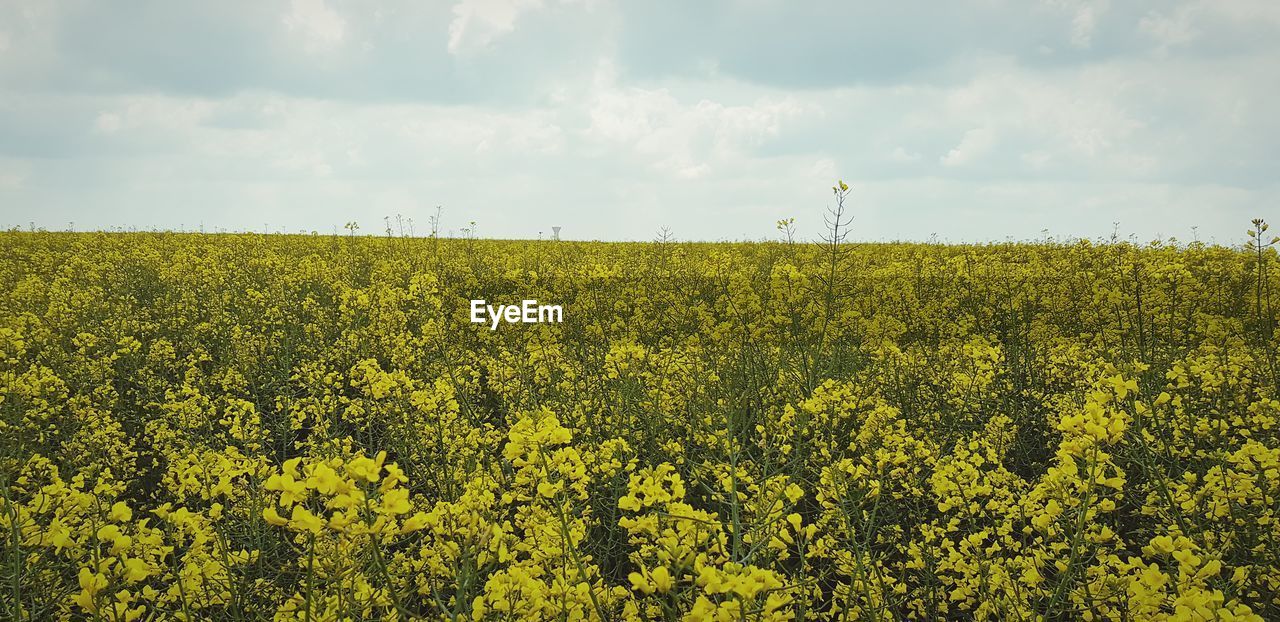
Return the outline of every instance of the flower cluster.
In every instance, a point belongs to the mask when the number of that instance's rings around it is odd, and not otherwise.
[[[1257,241],[1247,250],[1196,244],[1054,243],[989,245],[619,244],[313,236],[0,233],[0,619],[189,620],[995,620],[1280,620],[1280,352],[1273,248]],[[472,329],[467,303],[476,298],[550,300],[565,307],[565,322]]]

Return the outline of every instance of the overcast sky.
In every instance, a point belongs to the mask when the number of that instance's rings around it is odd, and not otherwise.
[[[1104,237],[1118,230],[1145,241],[1158,235],[1236,243],[1254,216],[1280,220],[1280,4],[1273,0],[1166,2],[1087,0],[974,0],[966,2],[486,0],[391,2],[316,0],[221,2],[0,0],[0,225],[57,229],[138,228],[332,230],[354,219],[364,232],[382,232],[384,216],[411,218],[420,235],[438,204],[445,234],[474,222],[483,237],[534,237],[562,224],[566,239],[651,239],[665,225],[680,239],[760,239],[775,236],[775,220],[794,216],[801,236],[817,236],[835,179],[850,183],[857,239],[1007,240],[1054,236]]]

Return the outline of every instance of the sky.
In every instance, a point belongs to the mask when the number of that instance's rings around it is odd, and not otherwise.
[[[535,238],[560,225],[564,239],[649,240],[664,226],[679,240],[776,240],[776,220],[793,217],[801,240],[819,236],[837,178],[851,186],[852,239],[975,241],[1109,237],[1240,242],[1253,217],[1280,217],[1280,1],[1006,0],[855,2],[844,0],[688,0],[228,1],[224,2],[0,0],[0,227],[244,230],[331,233],[354,220],[362,233],[383,234],[386,222],[424,236],[438,205],[442,236],[473,227],[480,237]]]

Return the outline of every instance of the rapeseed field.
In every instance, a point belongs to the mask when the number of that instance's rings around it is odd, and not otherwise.
[[[307,235],[7,232],[0,235],[0,616],[9,620],[883,620],[1280,620],[1280,390],[1273,240],[1259,221],[1237,246],[1079,241],[994,244],[604,243]],[[471,299],[514,304],[529,298],[563,307],[562,323],[471,323]]]

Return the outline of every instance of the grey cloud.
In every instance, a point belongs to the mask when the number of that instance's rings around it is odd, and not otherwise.
[[[1067,28],[1035,10],[1032,3],[984,3],[980,5],[916,1],[893,3],[853,3],[834,0],[800,3],[766,1],[746,3],[731,2],[693,3],[662,0],[653,2],[625,4],[621,51],[627,67],[640,76],[660,76],[669,72],[697,74],[710,66],[727,75],[763,84],[796,88],[820,88],[847,85],[922,82],[955,79],[949,69],[969,55],[997,52],[1025,58],[1041,57],[1040,46],[1066,47]]]
[[[377,231],[383,216],[402,213],[421,222],[440,203],[452,228],[476,219],[483,235],[532,237],[552,224],[564,224],[569,237],[649,239],[658,225],[671,225],[682,240],[770,237],[775,219],[795,215],[806,234],[814,234],[834,176],[854,183],[860,239],[921,237],[921,222],[955,240],[1034,236],[1044,227],[1061,234],[1106,235],[1116,219],[1146,237],[1201,228],[1201,235],[1237,236],[1237,222],[1277,204],[1280,120],[1271,112],[1280,84],[1270,78],[1280,54],[1280,19],[1267,2],[1108,3],[1089,0],[876,3],[749,1],[619,3],[547,1],[450,52],[453,3],[303,3],[317,22],[290,16],[291,2],[226,4],[35,2],[0,7],[0,224],[180,226],[317,229],[354,219]]]
[[[587,70],[609,33],[601,31],[594,15],[575,7],[554,5],[523,18],[519,29],[490,49],[460,57],[450,55],[445,44],[453,15],[448,3],[392,3],[371,14],[363,3],[349,3],[335,8],[345,26],[341,40],[309,47],[305,32],[291,32],[286,25],[288,4],[268,2],[189,3],[147,2],[125,4],[75,3],[62,7],[58,18],[49,21],[50,52],[19,66],[0,64],[0,80],[28,90],[101,94],[124,93],[160,93],[217,98],[244,92],[268,91],[295,96],[358,101],[425,101],[437,103],[507,105],[546,97],[540,85]]]

